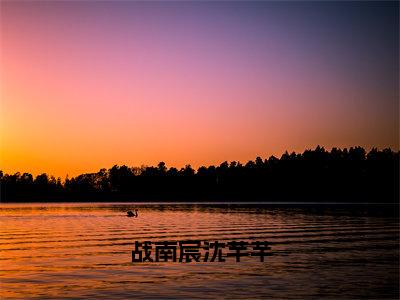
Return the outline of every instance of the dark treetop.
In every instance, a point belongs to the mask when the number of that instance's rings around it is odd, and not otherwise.
[[[361,147],[346,149],[333,148],[330,152],[319,146],[314,150],[306,150],[302,154],[284,153],[280,159],[273,156],[264,160],[259,157],[243,165],[238,162],[224,162],[218,166],[201,167],[196,171],[189,165],[180,169],[166,167],[165,163],[161,162],[155,167],[144,166],[140,168],[114,165],[111,169],[102,169],[96,173],[84,174],[62,181],[46,174],[38,175],[35,179],[28,173],[3,174],[0,170],[1,194],[1,202],[58,201],[217,201],[267,201],[368,202],[399,202],[399,153],[388,149],[380,151],[375,148],[368,153]]]

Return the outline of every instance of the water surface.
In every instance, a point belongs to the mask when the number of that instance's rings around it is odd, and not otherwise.
[[[251,205],[235,204],[98,204],[0,204],[0,298],[53,298],[60,297],[77,298],[88,297],[97,298],[276,298],[379,298],[396,299],[399,295],[399,220],[396,207],[373,205],[311,205],[255,204]],[[131,263],[131,254],[135,241],[178,241],[192,239],[227,242],[235,240],[254,241],[270,241],[273,254],[262,263],[254,257],[245,257],[238,264],[234,258],[229,258],[223,263],[214,262],[186,263],[161,262]],[[139,218],[126,218],[126,210],[139,208]]]

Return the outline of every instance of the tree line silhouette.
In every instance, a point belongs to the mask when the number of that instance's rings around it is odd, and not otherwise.
[[[306,150],[301,154],[285,152],[279,159],[273,156],[263,160],[259,157],[243,165],[239,162],[224,162],[217,166],[202,166],[195,171],[189,164],[179,170],[173,167],[169,168],[162,161],[156,166],[131,167],[114,165],[111,169],[102,169],[95,173],[88,173],[64,180],[43,174],[34,177],[28,173],[3,174],[0,170],[1,202],[60,201],[105,201],[109,202],[126,201],[266,201],[367,202],[399,202],[399,160],[400,152],[395,152],[390,149],[379,150],[374,147],[368,154],[361,146],[341,149],[333,147],[330,152],[319,146],[312,150]]]

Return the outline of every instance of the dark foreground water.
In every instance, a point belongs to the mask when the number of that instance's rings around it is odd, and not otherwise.
[[[222,204],[216,205],[142,204],[0,204],[0,298],[76,298],[91,297],[95,299],[126,298],[304,298],[310,299],[331,298],[380,298],[397,299],[399,295],[399,221],[396,206],[358,205],[254,205]],[[273,254],[261,262],[257,257],[243,257],[239,263],[232,257],[226,258],[226,262],[161,262],[131,263],[131,254],[135,241],[180,241],[191,239],[226,242],[237,240],[270,242]],[[139,218],[126,218],[126,211],[133,208],[139,208]]]

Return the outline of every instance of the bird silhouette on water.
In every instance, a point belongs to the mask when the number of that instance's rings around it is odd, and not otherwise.
[[[136,208],[135,212],[132,212],[131,210],[127,212],[127,217],[138,217],[138,211]]]

